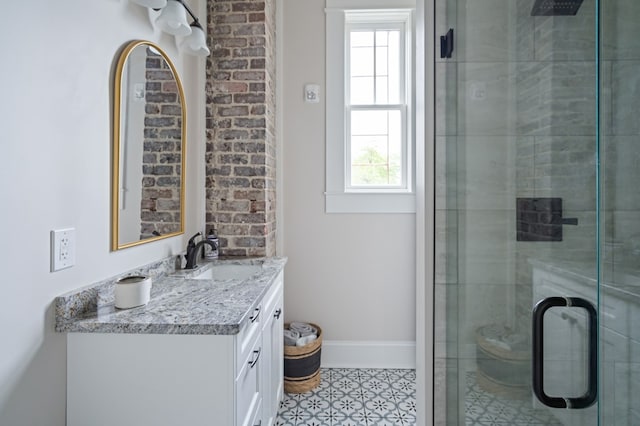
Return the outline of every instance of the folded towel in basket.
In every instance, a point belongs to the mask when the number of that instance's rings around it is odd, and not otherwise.
[[[286,329],[285,328],[283,332],[284,334],[284,345],[289,346],[296,346],[297,342],[300,338],[300,336],[299,332],[292,330]]]
[[[300,337],[304,337],[312,335],[317,335],[318,332],[316,328],[311,325],[307,323],[297,322],[292,322],[289,327],[290,330],[295,331],[299,333]]]
[[[300,337],[296,342],[296,346],[304,346],[316,340],[317,338],[318,337],[314,334],[310,335],[309,335],[302,337]]]

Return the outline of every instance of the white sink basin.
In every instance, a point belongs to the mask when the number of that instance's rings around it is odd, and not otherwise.
[[[192,278],[197,279],[230,280],[244,280],[257,274],[262,271],[262,266],[253,264],[222,264],[218,265],[215,265]]]

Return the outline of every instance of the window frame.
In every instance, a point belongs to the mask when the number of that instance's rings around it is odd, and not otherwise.
[[[409,48],[407,37],[408,18],[407,14],[390,18],[389,14],[381,15],[377,13],[365,12],[367,13],[348,11],[345,17],[345,98],[345,123],[346,127],[345,140],[345,192],[356,192],[367,191],[372,192],[405,190],[409,188],[409,181],[408,177],[410,173],[408,149],[409,125],[410,121],[407,117],[409,110],[410,77],[407,65],[407,55]],[[374,110],[391,111],[399,111],[401,119],[401,181],[399,185],[352,185],[352,164],[351,113],[355,111],[376,111]],[[373,103],[365,104],[352,103],[350,99],[351,95],[351,34],[359,30],[376,32],[388,30],[400,32],[400,43],[399,96],[399,103],[379,103],[374,99]],[[376,73],[374,79],[374,98],[376,94],[375,81]]]
[[[326,81],[326,180],[325,207],[327,213],[416,213],[415,178],[414,108],[415,96],[412,89],[414,77],[414,33],[413,28],[415,5],[414,0],[370,0],[366,2],[359,0],[326,0],[326,46],[327,52]],[[400,104],[383,104],[350,105],[350,99],[349,30],[364,27],[372,29],[396,29],[403,27],[403,50],[402,73],[405,85]],[[351,186],[350,116],[351,110],[386,108],[391,105],[401,110],[403,139],[402,157],[403,177],[401,186]]]

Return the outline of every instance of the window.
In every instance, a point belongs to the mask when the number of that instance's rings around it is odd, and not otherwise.
[[[326,212],[415,212],[415,198],[413,184],[413,142],[412,49],[413,43],[411,30],[413,3],[402,0],[391,0],[385,8],[385,0],[377,1],[374,9],[350,9],[351,0],[327,0],[327,177]]]

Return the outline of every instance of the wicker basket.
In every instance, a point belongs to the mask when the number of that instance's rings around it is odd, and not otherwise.
[[[315,324],[310,324],[318,330],[318,336],[316,340],[304,346],[284,346],[284,391],[287,393],[304,393],[312,390],[319,386],[321,380],[320,375],[322,332],[321,328]],[[284,325],[288,327],[289,323]]]
[[[525,400],[531,396],[530,391],[531,387],[530,380],[531,375],[530,366],[531,362],[530,353],[526,350],[526,344],[522,343],[511,349],[504,348],[492,342],[490,338],[494,336],[500,340],[500,336],[513,334],[512,330],[507,327],[492,325],[477,328],[476,333],[476,339],[477,383],[482,389],[495,395],[513,399]]]

